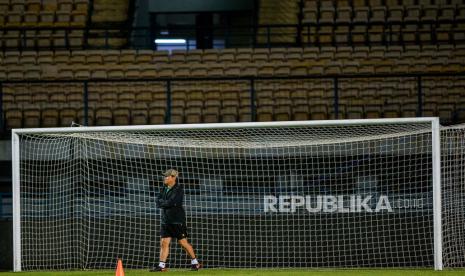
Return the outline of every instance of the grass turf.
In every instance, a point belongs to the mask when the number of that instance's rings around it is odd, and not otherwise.
[[[190,271],[186,269],[172,269],[162,275],[235,275],[262,275],[271,276],[278,275],[282,276],[287,275],[334,276],[367,276],[371,275],[382,276],[406,275],[411,276],[427,276],[431,275],[452,276],[465,275],[465,269],[437,271],[431,270],[419,270],[401,269],[397,270],[389,269],[378,269],[374,270],[364,269],[335,270],[299,269],[203,269],[199,271]],[[0,276],[16,276],[20,275],[43,276],[75,276],[82,275],[111,276],[115,275],[115,270],[93,270],[91,271],[53,271],[31,272],[1,272]],[[127,269],[124,276],[141,276],[156,275],[156,273],[152,273],[145,270],[135,270]]]

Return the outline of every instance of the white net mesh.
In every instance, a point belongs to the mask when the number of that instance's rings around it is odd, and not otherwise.
[[[442,189],[442,203],[443,241],[444,245],[443,254],[444,267],[465,267],[465,125],[458,126],[443,128],[441,131],[441,145]]]
[[[160,129],[137,131],[20,134],[21,242],[22,270],[114,268],[117,257],[122,257],[127,268],[146,268],[158,263],[160,214],[155,204],[155,196],[162,184],[161,172],[173,167],[180,172],[179,183],[184,186],[189,240],[206,267],[433,267],[432,143],[431,122],[415,123],[342,125],[338,126],[260,127],[206,129]],[[168,261],[170,267],[186,267],[190,262],[179,246],[173,244]],[[461,146],[463,162],[463,141]]]

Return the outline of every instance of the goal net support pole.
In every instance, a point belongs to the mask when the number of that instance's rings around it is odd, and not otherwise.
[[[13,255],[14,253],[13,259],[14,271],[21,271],[21,220],[20,216],[21,212],[20,207],[20,161],[19,152],[20,148],[19,137],[13,130],[12,137],[12,167],[13,201]]]
[[[439,118],[436,118],[431,121],[432,127],[432,156],[433,178],[433,209],[434,231],[434,266],[435,270],[443,270],[442,251],[442,215],[441,192],[441,151],[440,147],[441,143],[440,130]]]

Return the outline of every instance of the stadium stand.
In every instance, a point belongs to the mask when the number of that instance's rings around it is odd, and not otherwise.
[[[460,1],[393,1],[334,1],[330,0],[310,1],[259,1],[258,24],[255,35],[257,47],[214,49],[167,50],[131,49],[127,47],[127,27],[131,20],[129,1],[84,0],[28,1],[12,0],[0,2],[0,10],[5,11],[0,18],[1,30],[0,79],[2,83],[4,123],[5,128],[24,127],[67,126],[73,121],[90,125],[184,123],[352,118],[371,118],[417,116],[440,116],[444,123],[463,121],[465,47],[463,41],[465,13],[465,4]]]
[[[116,79],[122,76],[129,78],[139,78],[143,74],[174,78],[181,77],[209,77],[229,75],[247,76],[256,75],[266,76],[319,74],[355,74],[394,73],[398,72],[409,73],[461,72],[465,56],[465,48],[461,45],[441,45],[437,47],[432,45],[421,47],[416,45],[402,47],[398,46],[348,47],[295,48],[273,50],[263,49],[230,49],[226,52],[219,50],[174,51],[170,56],[167,52],[156,52],[145,50],[128,50],[114,51],[88,50],[44,52],[24,51],[9,51],[0,56],[2,64],[5,68],[0,80],[69,79]],[[236,67],[240,70],[229,70]]]
[[[73,47],[83,47],[83,31],[76,28],[85,28],[88,15],[89,0],[60,0],[56,1],[12,0],[10,1],[3,1],[0,5],[0,9],[3,13],[0,17],[0,26],[3,30],[0,33],[1,46],[5,49],[9,49],[16,50],[24,47],[28,48]]]
[[[454,22],[463,19],[463,3],[459,1],[366,1],[333,1],[329,0],[313,1],[304,1],[302,22],[304,26],[301,38],[308,43],[325,45],[326,44],[352,43],[356,45],[365,44],[369,45],[382,44],[396,44],[403,45],[423,43],[448,43],[452,41],[463,41],[464,24]]]
[[[256,77],[321,75],[322,79],[297,80],[289,81],[282,80],[259,82],[255,85],[257,104],[257,121],[336,118],[331,112],[322,115],[317,112],[312,116],[314,110],[333,110],[333,80],[324,76],[336,75],[341,76],[355,74],[364,75],[406,73],[460,73],[463,69],[464,49],[460,47],[427,47],[409,46],[404,48],[396,46],[378,47],[325,47],[271,51],[267,49],[240,49],[224,52],[220,50],[175,51],[171,54],[148,51],[125,50],[108,52],[99,50],[40,52],[6,52],[2,58],[2,64],[6,69],[3,80],[19,81],[32,81],[42,79],[57,81],[75,81],[154,78],[193,78]],[[171,88],[171,123],[184,123],[250,120],[250,94],[248,84],[242,80],[220,81],[218,93],[205,94],[212,82],[177,82]],[[416,115],[417,83],[415,78],[360,78],[341,79],[339,86],[339,118],[371,118]],[[141,83],[136,85],[128,83],[111,83],[90,84],[88,94],[90,113],[95,112],[95,125],[120,124],[124,122],[131,124],[131,105],[138,104],[138,113],[148,114],[154,98],[166,102],[166,89],[162,83],[156,86]],[[48,84],[7,84],[4,89],[4,108],[8,118],[18,118],[8,113],[17,114],[17,106],[31,109],[28,105],[36,105],[35,109],[22,113],[27,126],[36,122],[40,126],[50,125],[52,121],[64,126],[70,121],[49,120],[45,124],[43,118],[59,114],[58,107],[74,102],[82,104],[83,90],[78,86]],[[455,77],[430,78],[423,80],[423,93],[428,96],[425,102],[425,115],[437,116],[440,109],[445,121],[451,121],[458,108],[456,104],[463,87],[457,86],[455,93],[448,93],[445,86],[451,84],[463,84],[463,78]],[[164,123],[166,114],[159,112],[158,116],[144,116],[152,122]],[[400,108],[401,102],[414,101],[412,112]],[[50,115],[33,115],[43,120],[30,120],[31,115],[45,112]],[[224,53],[226,64],[210,62],[220,59]],[[221,110],[221,116],[212,116],[214,110]],[[66,104],[62,94],[66,90]],[[447,93],[444,97],[439,93]]]

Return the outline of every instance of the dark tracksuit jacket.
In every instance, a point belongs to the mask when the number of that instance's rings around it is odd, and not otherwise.
[[[183,206],[184,190],[182,186],[176,183],[169,191],[166,187],[161,188],[160,193],[157,197],[156,200],[157,207],[161,209],[161,224],[186,224],[186,217],[185,212]]]

